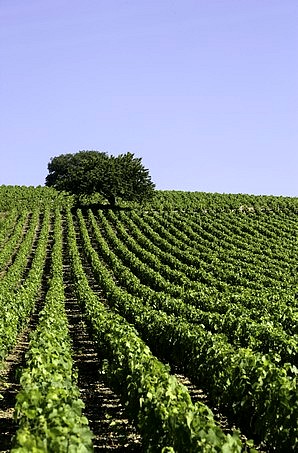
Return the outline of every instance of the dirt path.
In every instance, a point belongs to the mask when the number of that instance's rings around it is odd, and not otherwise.
[[[28,337],[29,329],[26,329],[19,338],[17,344],[12,352],[10,353],[5,362],[5,367],[0,372],[0,381],[3,383],[0,386],[0,393],[3,397],[0,401],[0,452],[9,452],[11,445],[11,440],[16,431],[16,424],[13,419],[13,415],[15,403],[15,399],[20,387],[17,376],[17,372],[24,364],[25,359],[24,357],[28,347]]]
[[[66,311],[68,316],[70,333],[73,344],[74,355],[73,353],[74,364],[78,371],[78,384],[81,393],[81,397],[85,404],[84,414],[88,418],[91,429],[94,435],[93,443],[95,452],[99,451],[136,452],[142,452],[141,439],[135,428],[128,420],[125,415],[123,407],[118,397],[106,383],[104,377],[100,372],[102,365],[102,360],[90,333],[85,323],[83,314],[74,295],[70,271],[69,261],[64,237],[64,284],[66,299]],[[100,292],[100,288],[96,284],[96,291]]]

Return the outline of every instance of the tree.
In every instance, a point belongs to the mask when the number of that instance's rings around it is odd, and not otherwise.
[[[47,175],[45,185],[77,195],[91,195],[99,192],[103,197],[107,199],[112,206],[114,206],[118,197],[124,200],[141,202],[152,197],[155,185],[151,180],[148,169],[145,169],[140,158],[136,158],[132,153],[121,154],[117,157],[111,156],[104,152],[92,151],[81,151],[74,154],[62,154],[51,159],[48,165],[49,174]]]

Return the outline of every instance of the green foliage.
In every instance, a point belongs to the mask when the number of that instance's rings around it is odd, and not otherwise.
[[[96,342],[106,360],[103,371],[110,383],[119,394],[132,420],[139,426],[145,451],[164,452],[204,451],[228,453],[242,449],[238,434],[227,436],[217,427],[209,407],[192,403],[188,393],[170,373],[169,363],[179,369],[206,393],[209,401],[250,437],[263,443],[266,451],[296,451],[298,434],[297,375],[298,358],[297,245],[297,199],[232,195],[156,191],[145,209],[88,211],[68,211],[68,245],[71,252],[71,265],[78,298],[86,312]],[[3,362],[29,318],[42,282],[47,250],[51,251],[52,267],[44,309],[41,313],[36,331],[32,334],[26,365],[21,376],[22,389],[17,398],[16,417],[18,428],[13,452],[92,452],[91,435],[86,418],[82,414],[83,403],[80,399],[71,357],[71,347],[64,307],[61,253],[62,220],[57,208],[53,249],[50,241],[54,207],[71,206],[72,198],[51,188],[2,187],[0,192],[0,265],[0,357]],[[111,173],[122,173],[122,185],[115,182],[115,193],[121,198],[134,189],[128,169],[136,163],[133,156],[124,156],[129,165],[125,171],[120,158],[110,158],[102,153],[102,161],[110,160]],[[86,204],[90,203],[92,177],[98,177],[90,165],[89,182],[81,171],[79,183],[84,183]],[[101,300],[97,298],[88,285],[89,272],[93,273],[101,290]],[[91,265],[87,272],[81,261],[83,253]],[[128,188],[123,185],[123,178],[127,179]],[[246,448],[253,447],[253,442],[249,441]],[[103,203],[102,197],[94,202]]]
[[[298,413],[296,380],[297,368],[291,365],[280,366],[280,356],[272,351],[270,356],[255,352],[248,348],[233,348],[225,335],[212,333],[201,324],[195,325],[188,322],[180,316],[173,316],[175,300],[166,309],[167,297],[160,299],[161,287],[170,294],[171,285],[143,262],[139,261],[114,235],[114,241],[108,245],[101,236],[100,228],[96,224],[89,212],[94,234],[98,242],[97,251],[92,247],[87,229],[82,215],[78,210],[78,215],[85,251],[92,265],[94,273],[112,308],[134,324],[140,334],[157,354],[183,368],[188,375],[208,392],[211,399],[237,421],[248,433],[264,440],[280,451],[290,450],[297,447],[297,417]],[[266,336],[271,335],[270,348],[277,346],[282,353],[288,346],[287,357],[294,361],[297,356],[298,342],[285,335],[281,330],[276,330],[275,334],[279,333],[281,337],[272,335],[269,327]],[[102,228],[109,240],[113,238],[112,229],[107,228],[106,221],[103,216],[99,216]],[[260,342],[266,326],[259,326],[251,321],[252,331],[258,335]],[[210,315],[209,327],[214,319],[212,314],[205,313],[205,321]],[[183,303],[176,302],[177,307],[183,308]],[[238,333],[244,337],[239,327]],[[128,262],[128,268],[122,263]],[[242,326],[246,326],[244,317]],[[159,298],[160,303],[155,310]],[[111,249],[115,248],[117,255]],[[226,331],[229,333],[229,323]]]
[[[13,263],[0,281],[0,307],[2,315],[0,319],[0,362],[4,359],[14,344],[21,329],[26,323],[33,307],[35,303],[35,299],[39,290],[44,267],[49,230],[50,209],[48,207],[44,212],[44,216],[42,226],[38,243],[28,275],[23,284],[21,284],[21,278],[25,271],[25,267],[28,260],[28,256],[31,252],[36,228],[39,221],[39,217],[40,213],[38,209],[33,212],[30,225]]]
[[[72,269],[75,279],[77,295],[86,312],[93,329],[96,341],[102,353],[106,354],[106,365],[104,370],[113,385],[119,391],[131,417],[137,421],[141,432],[145,451],[152,452],[162,451],[193,452],[241,452],[242,444],[237,433],[230,435],[225,435],[215,423],[212,412],[203,404],[193,405],[185,387],[178,383],[175,377],[170,375],[168,367],[157,360],[146,345],[139,337],[136,330],[119,315],[107,310],[90,289],[79,255],[76,243],[74,228],[70,212],[68,215],[68,240],[71,257]],[[108,293],[114,293],[114,284],[102,275],[102,288]],[[88,233],[84,230],[85,239],[88,240]]]
[[[57,192],[53,187],[45,187],[39,186],[35,187],[31,186],[12,186],[0,185],[0,211],[9,211],[16,208],[20,210],[26,208],[29,210],[33,210],[37,207],[43,209],[50,204],[62,206],[67,202],[67,198],[66,194]]]
[[[14,441],[13,453],[38,452],[58,453],[73,452],[87,453],[93,451],[92,438],[87,419],[82,414],[83,405],[76,382],[76,375],[73,368],[67,318],[64,306],[64,297],[62,263],[62,245],[61,218],[60,213],[56,211],[55,235],[55,242],[52,253],[52,265],[50,286],[46,296],[45,305],[40,315],[39,323],[36,330],[32,333],[28,352],[26,356],[26,367],[22,372],[20,383],[22,388],[18,395],[15,410],[15,417],[19,425]]]
[[[65,154],[52,158],[48,165],[49,173],[46,178],[46,185],[60,190],[64,190],[72,194],[79,195],[91,195],[95,193],[99,193],[108,200],[111,205],[115,204],[117,198],[130,201],[141,201],[152,198],[154,187],[148,170],[144,168],[141,162],[141,158],[137,158],[131,153],[121,154],[116,157],[107,155],[107,153],[94,151],[81,151],[74,154]]]

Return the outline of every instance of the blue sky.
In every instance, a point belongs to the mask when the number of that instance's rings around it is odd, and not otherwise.
[[[115,155],[129,151],[142,159],[158,189],[298,196],[298,0],[10,0],[0,0],[0,87],[1,109],[0,129],[1,151],[0,184],[25,185],[44,185],[49,159],[60,154],[93,149]]]

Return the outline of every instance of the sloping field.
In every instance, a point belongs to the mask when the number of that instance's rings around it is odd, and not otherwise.
[[[0,386],[0,451],[27,452],[87,452],[91,451],[216,452],[264,451],[289,452],[298,450],[298,410],[297,387],[298,328],[297,280],[298,234],[296,223],[298,200],[292,198],[157,191],[152,203],[142,206],[124,206],[116,210],[100,205],[75,206],[69,197],[46,188],[6,187],[0,186],[0,357],[1,363]]]

